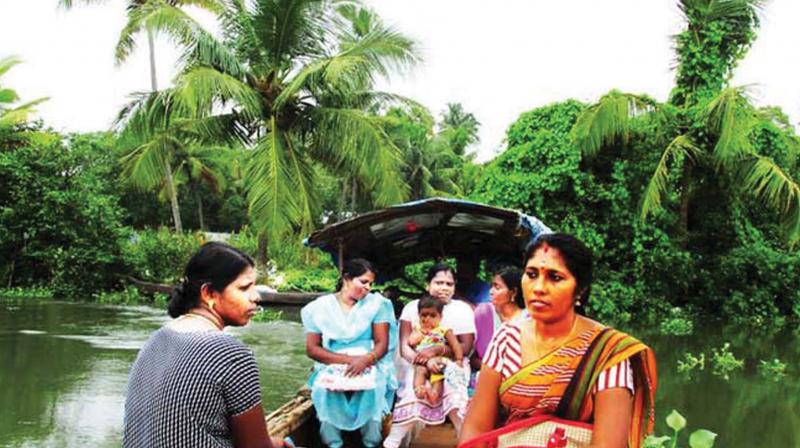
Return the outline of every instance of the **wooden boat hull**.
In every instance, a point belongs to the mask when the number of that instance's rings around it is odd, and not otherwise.
[[[312,448],[323,447],[319,437],[319,423],[316,417],[314,408],[310,398],[310,389],[301,389],[296,396],[268,415],[266,419],[270,434],[274,437],[291,437],[298,447]],[[453,426],[449,424],[426,427],[411,445],[412,448],[451,448],[458,444]],[[346,447],[361,447],[357,433],[344,433]]]

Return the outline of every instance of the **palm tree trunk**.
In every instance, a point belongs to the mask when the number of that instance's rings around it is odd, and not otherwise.
[[[262,272],[266,272],[266,267],[268,259],[268,238],[266,233],[262,232],[257,235],[257,247],[256,261],[258,270]]]
[[[357,209],[357,195],[358,191],[357,186],[357,180],[355,176],[354,176],[352,180],[351,201],[351,208],[354,214],[356,213]]]
[[[679,185],[681,193],[680,204],[679,239],[682,247],[685,249],[688,244],[688,225],[690,205],[691,194],[690,190],[692,182],[694,163],[688,157],[684,161],[681,177],[679,181]]]
[[[196,200],[198,205],[198,217],[199,221],[200,229],[205,231],[206,229],[204,221],[204,215],[203,210],[202,197],[199,192],[199,188],[198,187],[195,191]]]
[[[177,196],[177,192],[169,163],[165,163],[165,175],[168,186],[170,200],[174,226],[177,233],[182,233],[182,226]]]
[[[11,261],[10,265],[8,278],[7,285],[6,287],[10,289],[13,286],[13,282],[15,271],[16,256]]]
[[[151,90],[154,92],[158,90],[157,86],[157,82],[155,60],[155,55],[154,36],[152,31],[148,30],[147,32],[149,52],[150,66]]]
[[[342,183],[342,190],[340,198],[339,208],[338,221],[342,221],[345,216],[345,209],[347,205],[348,181],[346,178]]]

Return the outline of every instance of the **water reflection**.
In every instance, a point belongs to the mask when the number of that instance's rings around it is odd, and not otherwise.
[[[800,339],[788,329],[727,327],[710,324],[691,336],[674,337],[656,336],[642,336],[656,350],[659,374],[659,386],[656,402],[657,421],[656,430],[658,434],[672,434],[663,419],[673,409],[679,410],[688,420],[688,431],[704,428],[719,434],[715,447],[800,447],[800,373],[796,368],[800,355]],[[744,360],[744,368],[731,373],[729,381],[712,375],[711,349],[722,347],[725,342],[731,342],[731,350],[736,357]],[[677,369],[678,361],[688,352],[695,354],[706,353],[705,371],[694,373],[691,379],[679,374]],[[772,360],[777,358],[789,365],[787,376],[777,381],[759,374],[757,367],[761,360]]]
[[[83,304],[1,301],[0,306],[0,402],[4,403],[0,416],[0,446],[18,447],[118,446],[121,440],[124,397],[129,371],[138,350],[152,333],[167,320],[164,312],[146,307],[114,307]],[[276,322],[272,323],[254,323],[245,328],[230,331],[254,350],[260,365],[264,402],[267,409],[275,408],[293,395],[307,376],[310,362],[305,358],[302,327],[296,322]]]

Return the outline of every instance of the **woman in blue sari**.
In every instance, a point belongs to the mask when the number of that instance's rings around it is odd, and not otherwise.
[[[301,317],[306,333],[306,347],[308,356],[315,361],[314,371],[309,381],[311,396],[320,424],[320,435],[324,444],[333,448],[343,447],[341,431],[360,431],[363,447],[380,447],[383,418],[390,413],[397,384],[393,359],[397,341],[397,326],[391,302],[378,293],[369,293],[375,278],[375,270],[367,260],[355,259],[344,263],[337,293],[318,298],[301,309]]]

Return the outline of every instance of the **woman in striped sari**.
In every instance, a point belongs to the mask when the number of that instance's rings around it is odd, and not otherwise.
[[[577,427],[591,430],[583,434],[584,442],[573,441],[573,445],[609,448],[640,447],[645,436],[653,430],[653,402],[656,385],[655,359],[652,350],[634,338],[580,315],[578,311],[588,298],[592,279],[592,253],[578,239],[564,234],[544,234],[527,248],[521,285],[529,317],[504,324],[495,334],[484,357],[477,389],[465,419],[461,439],[465,446],[493,446],[501,439],[499,434],[531,433],[530,425],[549,416],[574,422]]]

